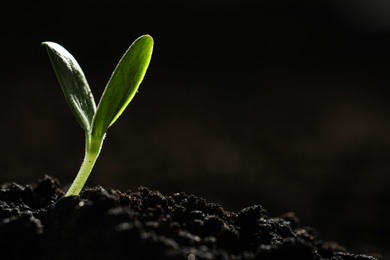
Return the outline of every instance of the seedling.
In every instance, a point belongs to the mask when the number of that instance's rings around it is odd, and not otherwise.
[[[153,38],[149,35],[143,35],[135,40],[130,46],[118,63],[108,82],[97,106],[85,76],[81,68],[76,60],[68,51],[58,44],[53,42],[43,42],[42,44],[46,46],[51,62],[66,99],[75,117],[85,132],[85,156],[79,171],[65,196],[75,196],[79,194],[88,178],[100,153],[104,138],[108,129],[119,117],[133,98],[137,91],[143,79],[149,65],[151,59],[154,43]]]

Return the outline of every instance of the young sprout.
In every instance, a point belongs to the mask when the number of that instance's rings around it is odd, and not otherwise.
[[[117,120],[134,96],[145,75],[151,59],[154,43],[153,38],[149,35],[143,35],[134,41],[125,53],[117,65],[107,84],[99,102],[97,106],[85,76],[81,68],[74,57],[65,49],[57,43],[51,42],[44,42],[42,43],[47,49],[51,62],[66,99],[74,115],[85,132],[86,139],[85,150],[85,156],[79,171],[65,196],[75,196],[79,194],[83,187],[93,167],[100,152],[104,138],[109,127]]]

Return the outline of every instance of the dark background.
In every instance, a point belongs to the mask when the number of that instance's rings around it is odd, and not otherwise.
[[[1,75],[0,116],[1,131],[0,182],[32,183],[46,174],[56,177],[66,186],[72,181],[82,161],[84,150],[84,134],[68,108],[44,47],[39,44],[43,41],[54,41],[62,45],[77,58],[87,77],[97,102],[118,60],[134,39],[143,34],[151,34],[156,42],[150,67],[137,95],[126,111],[109,131],[100,156],[87,185],[100,185],[124,190],[145,186],[168,195],[175,192],[184,191],[221,204],[226,210],[237,211],[246,206],[262,204],[272,217],[294,210],[303,224],[314,226],[325,240],[336,240],[355,253],[376,253],[389,254],[390,144],[390,3],[385,0],[350,0],[316,1],[311,0],[255,1],[247,0],[233,1],[83,1],[44,1],[14,2],[1,9]]]

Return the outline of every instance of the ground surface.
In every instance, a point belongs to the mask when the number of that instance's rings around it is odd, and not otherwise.
[[[287,213],[279,217],[270,217],[265,209],[259,205],[249,206],[237,212],[226,211],[220,204],[208,203],[205,199],[181,192],[168,196],[141,186],[137,191],[121,191],[96,187],[84,190],[80,196],[63,198],[64,192],[59,182],[47,175],[36,183],[24,186],[14,183],[2,184],[0,191],[0,250],[2,259],[117,259],[126,257],[130,259],[265,259],[336,260],[373,260],[375,257],[353,254],[336,243],[322,241],[313,227],[305,227],[293,213]]]

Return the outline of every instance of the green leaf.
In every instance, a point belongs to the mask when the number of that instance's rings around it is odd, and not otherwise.
[[[81,68],[73,56],[68,51],[58,44],[53,42],[44,42],[41,44],[45,45],[57,77],[67,101],[72,111],[82,128],[86,131],[90,132],[93,117],[96,111],[96,105],[88,83]]]
[[[138,88],[142,81],[149,65],[151,58],[154,43],[153,38],[149,35],[143,35],[136,39],[127,50],[116,67],[104,91],[97,108],[95,116],[93,120],[92,133],[93,136],[103,136],[107,130],[117,119],[122,113],[137,92]]]

